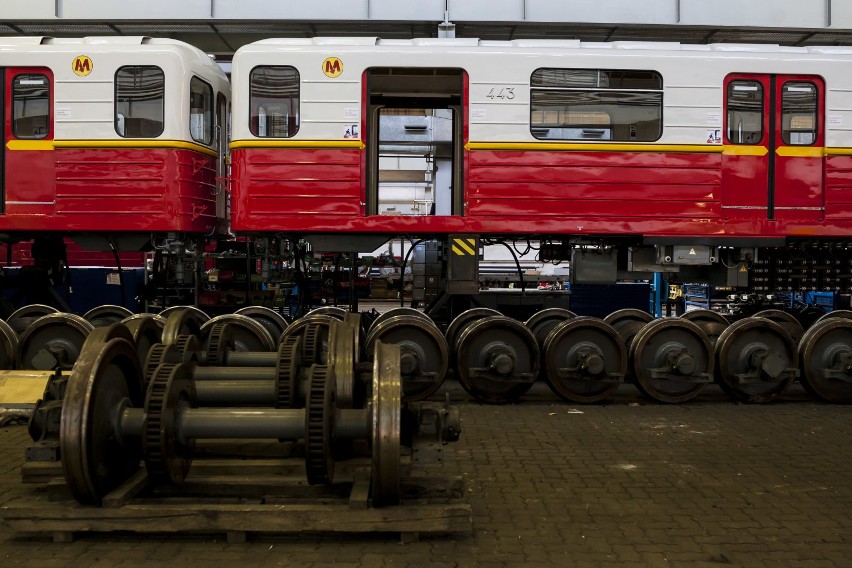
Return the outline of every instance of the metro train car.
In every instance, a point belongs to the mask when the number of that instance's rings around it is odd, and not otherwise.
[[[611,261],[620,268],[658,272],[699,265],[718,269],[723,278],[736,278],[736,268],[777,251],[813,246],[844,250],[852,235],[852,78],[847,71],[852,55],[848,47],[790,47],[728,44],[698,45],[634,42],[591,43],[567,40],[488,41],[468,38],[396,40],[357,38],[269,39],[241,47],[233,59],[232,226],[237,232],[337,236],[342,250],[357,235],[422,235],[443,238],[454,233],[513,238],[536,237],[558,245],[542,248],[542,257],[567,258],[579,245],[629,249],[631,256]],[[433,166],[427,195],[415,196],[413,208],[402,213],[387,204],[384,160],[409,153],[422,153]],[[418,143],[397,134],[392,117],[402,117],[404,131],[415,133],[425,119],[443,134]],[[846,286],[839,272],[830,274],[830,286]]]
[[[192,46],[176,40],[141,37],[90,37],[84,38],[0,37],[0,108],[3,114],[4,138],[0,156],[0,233],[9,243],[51,235],[72,238],[87,248],[104,246],[102,236],[109,234],[112,244],[126,251],[149,247],[153,238],[212,235],[226,226],[226,198],[219,180],[225,178],[226,122],[231,89],[227,77],[211,58]]]

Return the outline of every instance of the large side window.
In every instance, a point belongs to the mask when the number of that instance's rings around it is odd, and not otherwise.
[[[29,139],[42,139],[48,136],[50,128],[50,99],[49,79],[44,74],[22,74],[16,76],[13,81],[12,88],[13,116],[12,123],[12,132],[16,138]]]
[[[535,138],[549,140],[605,140],[639,142],[657,141],[662,134],[663,85],[661,76],[657,71],[585,69],[537,69],[531,75],[531,132]]]
[[[164,72],[157,66],[126,66],[118,69],[115,76],[115,130],[120,136],[128,138],[152,138],[161,135],[164,129],[164,113],[165,79]]]
[[[783,85],[782,94],[782,125],[781,132],[784,143],[791,145],[811,145],[815,143],[817,138],[818,104],[818,91],[816,86],[809,82],[788,82]]]
[[[729,83],[727,97],[727,128],[726,135],[729,143],[739,145],[753,145],[758,144],[762,141],[763,135],[764,98],[762,85],[759,81],[747,80],[734,80]]]
[[[300,79],[298,71],[293,66],[257,66],[250,73],[250,127],[252,134],[258,137],[279,138],[288,138],[293,136],[299,131],[299,109]]]
[[[197,77],[193,77],[190,82],[190,132],[193,140],[208,145],[212,143],[213,113],[213,91],[211,86]]]

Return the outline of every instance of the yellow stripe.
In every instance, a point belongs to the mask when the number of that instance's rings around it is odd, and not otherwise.
[[[664,152],[719,153],[723,151],[723,145],[652,144],[567,143],[522,143],[500,142],[468,142],[465,147],[469,150],[503,150],[574,151],[628,152]]]
[[[476,240],[471,238],[470,237],[467,241],[471,246],[475,248],[476,246]]]
[[[363,150],[366,146],[359,140],[258,140],[235,140],[230,143],[230,149],[247,148],[351,148]]]
[[[826,153],[826,148],[822,147],[805,147],[783,146],[776,149],[776,154],[780,156],[791,157],[823,157]]]
[[[730,145],[732,146],[724,146],[723,155],[750,156],[766,156],[768,153],[768,149],[763,146]]]
[[[460,247],[465,250],[468,254],[473,255],[475,254],[474,249],[472,249],[469,245],[465,243],[463,239],[454,239],[455,243]]]
[[[201,145],[184,141],[166,140],[9,140],[6,145],[7,149],[16,151],[21,150],[29,151],[34,150],[49,151],[58,148],[152,148],[185,149],[198,152],[215,157],[218,152]]]
[[[768,154],[768,149],[763,146],[729,145],[645,144],[549,143],[470,142],[465,147],[469,150],[541,151],[589,151],[612,152],[674,152],[697,153],[722,153],[726,155],[755,156],[764,156]],[[777,155],[787,157],[821,157],[827,155],[852,155],[852,148],[836,148],[784,146],[776,150]]]
[[[460,249],[454,245],[452,245],[451,248],[453,252],[457,255],[461,256],[465,256],[465,253]]]
[[[9,140],[6,144],[6,148],[9,150],[19,151],[53,151],[53,140]]]

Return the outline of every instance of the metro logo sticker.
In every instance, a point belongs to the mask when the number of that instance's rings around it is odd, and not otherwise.
[[[75,58],[72,63],[72,69],[76,75],[81,76],[87,76],[92,72],[93,68],[93,62],[88,56],[82,55]]]
[[[343,71],[343,63],[339,58],[335,57],[330,57],[325,59],[322,65],[323,72],[326,76],[331,78],[335,78],[341,75]]]

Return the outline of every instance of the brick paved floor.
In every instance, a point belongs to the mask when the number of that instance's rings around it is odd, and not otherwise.
[[[427,538],[418,543],[402,544],[388,535],[266,538],[244,544],[227,544],[221,537],[138,537],[131,535],[84,536],[69,545],[0,532],[0,567],[131,566],[369,566],[673,566],[760,566],[815,567],[852,566],[852,407],[815,404],[798,390],[782,401],[764,406],[733,405],[712,387],[693,403],[669,407],[645,402],[627,385],[610,405],[575,406],[555,401],[539,384],[522,404],[499,407],[474,404],[455,386],[450,387],[453,398],[463,402],[463,440],[448,448],[442,474],[463,475],[474,516],[473,533]],[[0,504],[20,497],[19,468],[27,437],[23,426],[0,428]]]

